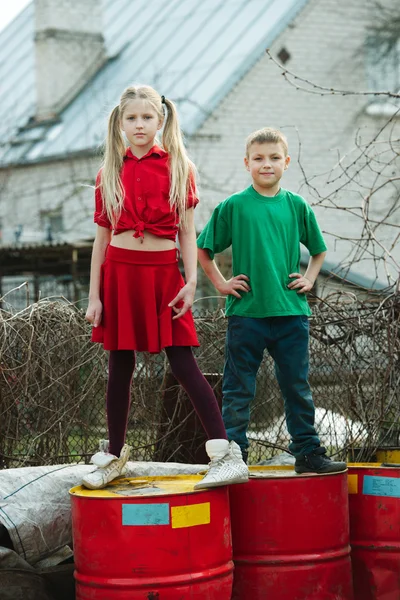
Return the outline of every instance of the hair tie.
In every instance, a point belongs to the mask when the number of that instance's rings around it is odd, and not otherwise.
[[[161,97],[161,103],[164,104],[165,104],[165,97],[163,94]]]

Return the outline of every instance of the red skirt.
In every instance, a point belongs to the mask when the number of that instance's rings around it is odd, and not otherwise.
[[[185,283],[178,267],[177,251],[175,249],[166,251],[141,251],[118,248],[110,245],[107,250],[105,260],[101,267],[100,297],[103,305],[102,322],[98,327],[92,329],[92,341],[102,343],[105,350],[133,350],[157,353],[167,346],[199,346],[191,311],[187,311],[182,318],[172,320],[175,313],[168,305],[176,296]]]

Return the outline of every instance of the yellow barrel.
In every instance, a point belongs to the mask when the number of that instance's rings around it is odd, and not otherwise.
[[[380,463],[391,464],[395,464],[400,465],[400,448],[389,448],[385,449],[381,448],[376,451],[376,462]]]

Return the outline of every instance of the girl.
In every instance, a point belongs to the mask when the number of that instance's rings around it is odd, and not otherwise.
[[[209,438],[205,447],[211,461],[206,476],[196,487],[200,489],[247,481],[248,471],[237,443],[228,441],[216,399],[210,386],[199,370],[190,346],[199,346],[191,310],[197,282],[197,251],[193,212],[198,200],[196,193],[195,170],[184,147],[175,105],[148,86],[127,87],[109,118],[104,162],[96,181],[95,199],[96,207],[94,219],[97,227],[92,256],[89,301],[86,318],[93,326],[92,341],[101,343],[109,353],[109,375],[106,399],[109,441],[101,443],[100,451],[91,458],[98,468],[83,479],[84,485],[93,489],[102,488],[124,472],[130,449],[125,443],[127,422],[130,403],[130,387],[135,364],[135,351],[159,352],[164,348],[173,373],[188,394]],[[175,240],[178,234],[185,272],[186,284],[180,274]],[[164,124],[161,147],[155,144],[156,134]],[[128,143],[126,150],[123,133]]]

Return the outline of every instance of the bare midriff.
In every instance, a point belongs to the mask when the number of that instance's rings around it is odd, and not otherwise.
[[[111,237],[110,245],[120,248],[132,250],[147,251],[161,251],[174,249],[176,246],[175,242],[169,239],[163,238],[147,232],[144,232],[144,237],[138,238],[134,238],[135,230],[127,230]]]

